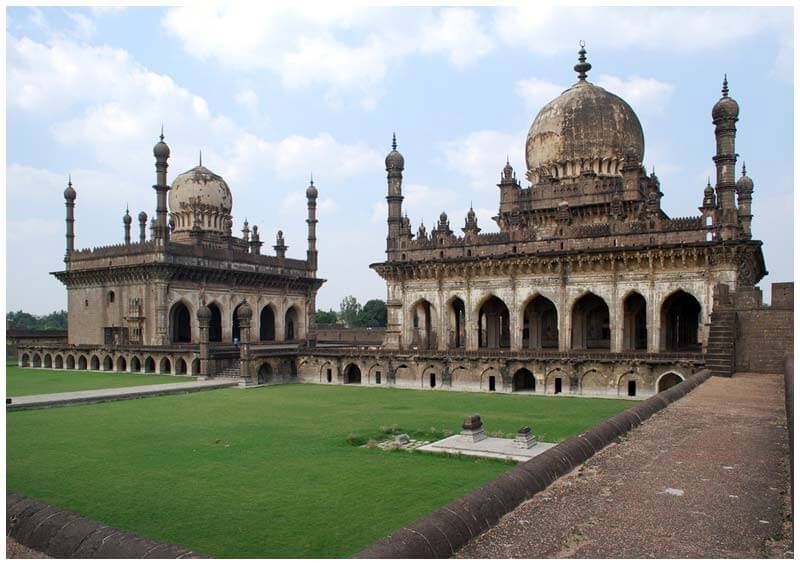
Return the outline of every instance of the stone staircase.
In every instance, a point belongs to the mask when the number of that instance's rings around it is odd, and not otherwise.
[[[734,371],[735,361],[735,355],[734,344],[736,336],[736,311],[726,309],[719,311],[714,311],[711,315],[711,324],[706,355],[706,368],[711,371],[712,376],[731,377]]]
[[[220,379],[232,379],[236,380],[240,378],[240,369],[238,364],[231,366],[227,367],[218,372],[215,376],[215,378]]]

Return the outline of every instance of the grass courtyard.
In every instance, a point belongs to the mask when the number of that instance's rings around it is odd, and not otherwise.
[[[511,468],[505,462],[386,451],[353,445],[382,435],[378,428],[395,426],[414,437],[434,437],[445,429],[457,431],[465,415],[480,412],[488,432],[511,433],[528,424],[542,441],[558,441],[630,406],[629,401],[387,389],[318,385],[284,385],[247,390],[231,389],[90,405],[8,413],[7,418],[7,490],[39,498],[109,524],[215,556],[306,557],[345,557]]]
[[[20,396],[123,387],[176,382],[190,380],[185,377],[153,374],[123,373],[92,371],[72,371],[44,369],[20,368],[7,362],[6,367],[6,396]]]

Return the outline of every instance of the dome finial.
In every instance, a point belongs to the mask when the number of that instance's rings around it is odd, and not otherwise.
[[[310,173],[310,185],[312,186],[314,185],[313,172],[312,170]]]
[[[729,92],[728,83],[727,79],[727,75],[725,72],[722,88],[722,96],[727,99]]]
[[[164,129],[163,122],[161,125],[160,140],[163,141],[164,139]]]
[[[392,145],[392,149],[395,150],[397,149],[396,135],[394,131],[393,133],[393,138]]]
[[[746,165],[744,161],[743,160],[742,169],[742,176],[746,176]]]
[[[574,66],[574,70],[578,73],[578,77],[581,82],[586,80],[588,71],[592,69],[592,65],[586,62],[586,56],[585,43],[582,39],[579,43],[580,47],[579,54],[579,63]]]
[[[202,166],[202,150],[200,150],[199,153],[199,166]]]
[[[71,172],[68,176],[68,186],[71,187],[72,187],[71,178]]]

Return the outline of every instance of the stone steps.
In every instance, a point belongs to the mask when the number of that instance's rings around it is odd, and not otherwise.
[[[723,311],[721,312],[713,312],[711,316],[711,324],[706,355],[706,366],[711,372],[713,376],[730,377],[734,373],[735,355],[734,345],[736,333],[736,313],[732,311]]]

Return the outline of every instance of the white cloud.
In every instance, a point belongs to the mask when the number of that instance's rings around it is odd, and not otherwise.
[[[96,24],[92,19],[81,13],[75,12],[67,12],[67,16],[71,19],[74,24],[74,28],[72,31],[72,35],[83,41],[87,41],[96,33]]]
[[[419,34],[420,39],[419,48],[422,53],[443,53],[447,55],[449,62],[456,66],[462,67],[471,63],[490,52],[494,46],[494,39],[484,31],[479,14],[471,10],[460,8],[442,9],[431,22],[423,26]]]
[[[537,78],[531,78],[517,81],[515,90],[518,95],[523,98],[528,108],[538,110],[548,102],[560,95],[563,91],[565,87]]]
[[[236,96],[236,102],[248,110],[251,114],[256,115],[260,114],[258,94],[251,87],[245,87],[238,92]]]
[[[524,144],[519,141],[524,140],[526,132],[519,132],[512,134],[491,130],[485,130],[472,133],[463,138],[445,143],[443,147],[446,161],[450,168],[467,177],[471,186],[478,190],[488,192],[494,191],[499,180],[500,173],[508,156],[512,165],[517,171],[518,177],[523,178],[524,164]]]
[[[674,89],[674,85],[651,78],[644,78],[635,75],[625,80],[612,75],[602,74],[595,79],[597,84],[627,101],[636,111],[659,113],[663,111],[671,96]]]

